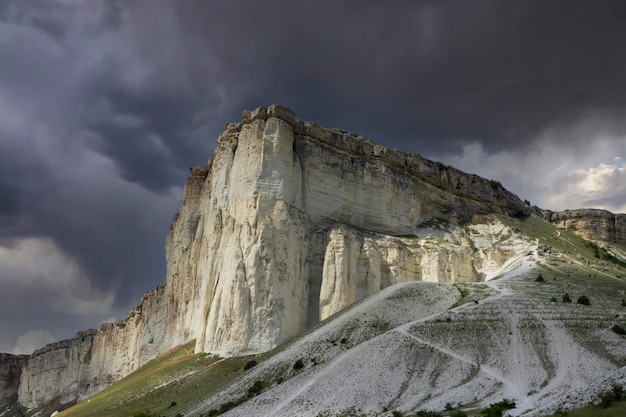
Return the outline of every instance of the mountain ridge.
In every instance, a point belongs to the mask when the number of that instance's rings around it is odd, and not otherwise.
[[[469,222],[477,216],[497,212],[516,217],[529,216],[532,210],[500,184],[423,158],[381,146],[364,138],[336,129],[327,129],[297,119],[293,110],[274,105],[243,113],[241,123],[227,125],[207,166],[192,167],[166,245],[168,271],[165,283],[147,292],[126,319],[77,334],[76,338],[50,345],[34,352],[20,369],[19,402],[31,409],[60,397],[63,404],[85,399],[169,349],[196,338],[196,351],[232,356],[266,351],[366,296],[396,283],[412,281],[479,282],[526,248],[502,248],[489,241],[484,246],[459,227],[444,233],[433,241],[439,221],[454,226]],[[585,236],[623,243],[625,215],[599,215],[595,210],[568,215],[542,211],[555,224]],[[421,228],[430,234],[420,237]]]

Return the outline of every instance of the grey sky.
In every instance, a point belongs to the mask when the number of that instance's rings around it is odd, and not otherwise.
[[[622,1],[319,1],[156,1],[0,0],[0,286],[0,351],[24,351],[126,313],[140,299],[141,293],[165,280],[164,243],[190,165],[205,164],[226,122],[238,121],[242,110],[278,102],[291,107],[301,119],[348,130],[389,146],[417,153],[499,181],[522,197],[545,208],[558,209],[593,206],[626,212],[626,25],[626,4]]]

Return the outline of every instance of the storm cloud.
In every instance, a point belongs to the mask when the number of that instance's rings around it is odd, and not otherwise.
[[[290,1],[139,1],[0,0],[0,307],[0,351],[24,351],[55,338],[71,337],[76,331],[125,314],[143,292],[165,280],[164,240],[177,207],[189,165],[205,164],[225,123],[240,120],[241,111],[276,102],[293,108],[300,119],[350,131],[386,145],[422,155],[495,180],[536,205],[555,210],[591,206],[626,212],[625,168],[626,146],[626,54],[622,53],[626,38],[626,4],[621,1],[527,1],[523,2],[371,1],[294,2]]]

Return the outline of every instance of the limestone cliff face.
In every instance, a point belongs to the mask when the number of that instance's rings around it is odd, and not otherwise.
[[[571,230],[583,237],[587,239],[600,240],[617,243],[626,243],[626,214],[615,214],[605,210],[593,209],[578,209],[559,212],[544,211],[543,215],[557,227]]]
[[[196,168],[186,187],[180,211],[168,240],[168,288],[175,289],[167,303],[179,316],[172,316],[175,338],[180,341],[196,338],[196,350],[213,352],[226,356],[265,351],[367,295],[396,282],[426,280],[448,282],[478,280],[479,275],[473,265],[471,246],[433,248],[413,247],[398,237],[414,236],[416,229],[427,222],[443,221],[455,224],[470,220],[476,213],[501,212],[516,216],[526,216],[530,211],[519,199],[494,182],[412,155],[389,149],[342,131],[321,128],[311,123],[298,121],[291,110],[278,106],[244,112],[243,123],[229,125],[218,139],[218,146],[207,168]]]
[[[21,372],[24,365],[28,361],[28,356],[24,355],[20,355],[0,354],[0,409],[5,405],[13,403],[18,399],[18,391]]]
[[[125,320],[103,324],[96,330],[92,329],[78,332],[75,338],[48,345],[34,352],[22,364],[18,393],[19,402],[26,407],[32,408],[40,406],[58,398],[64,404],[85,399],[141,366],[167,349],[163,343],[166,335],[163,302],[164,285],[144,294],[141,305],[133,309]]]
[[[297,120],[292,111],[278,105],[243,113],[243,123],[229,124],[218,140],[217,148],[206,167],[193,167],[166,243],[167,275],[165,284],[148,293],[125,320],[101,325],[98,329],[79,333],[75,339],[51,345],[34,353],[22,369],[18,401],[31,408],[60,396],[63,403],[84,399],[173,347],[195,338],[197,352],[210,352],[225,356],[264,352],[364,297],[393,284],[410,281],[465,282],[477,281],[525,248],[505,251],[499,245],[502,235],[479,238],[464,224],[480,214],[495,212],[515,216],[529,215],[529,208],[497,183],[422,158],[386,148],[363,138]]]
[[[90,358],[93,338],[95,331],[78,332],[76,338],[48,345],[32,354],[22,372],[19,390],[19,399],[22,404],[29,407],[50,402],[60,396],[63,404],[76,399],[77,395],[81,394],[80,390],[87,389],[90,371]]]

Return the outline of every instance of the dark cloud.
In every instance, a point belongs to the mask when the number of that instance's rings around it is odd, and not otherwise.
[[[224,79],[255,80],[242,95],[270,97],[293,104],[308,103],[313,117],[324,107],[334,110],[326,117],[330,123],[380,133],[389,140],[415,149],[437,143],[444,147],[470,139],[481,140],[490,150],[520,144],[520,138],[529,139],[556,122],[566,123],[584,116],[589,111],[607,108],[624,108],[624,96],[615,92],[615,83],[624,81],[626,59],[621,51],[624,34],[622,19],[626,6],[613,2],[600,2],[597,7],[585,7],[585,2],[563,7],[563,3],[527,2],[516,4],[483,1],[478,3],[416,2],[393,2],[391,6],[370,2],[297,5],[289,2],[273,2],[261,8],[236,2],[208,8],[199,3],[186,2],[179,12],[185,22],[184,34],[190,38],[204,40],[195,52],[214,57],[226,72]],[[268,21],[278,22],[270,28]]]
[[[277,102],[292,107],[301,119],[358,133],[389,146],[423,154],[502,181],[533,202],[560,206],[583,201],[621,207],[621,197],[599,190],[592,198],[572,197],[563,190],[577,190],[571,182],[572,172],[596,167],[626,153],[623,140],[626,116],[626,54],[622,53],[626,37],[626,3],[619,1],[528,1],[520,2],[370,1],[296,2],[284,0],[254,1],[145,1],[0,0],[0,250],[0,277],[3,286],[0,331],[13,347],[18,336],[43,328],[38,318],[51,317],[49,333],[65,336],[70,328],[124,313],[148,289],[165,279],[163,242],[190,165],[205,163],[225,122],[238,121],[242,110]],[[43,273],[7,261],[20,247],[26,259],[33,250],[48,256],[40,268],[61,274],[59,265],[70,264],[76,267],[61,287],[45,280],[49,294],[61,294],[59,288],[74,288],[75,312],[86,302],[113,295],[107,314],[89,316],[55,310],[55,299],[39,309],[27,299],[44,296],[28,283]],[[21,305],[30,310],[18,323],[5,318]]]
[[[5,170],[0,169],[0,189],[0,230],[2,230],[11,223],[19,216],[22,206],[20,199],[20,192],[17,184],[13,181],[7,181],[11,178],[11,174],[6,172]]]
[[[203,163],[210,151],[212,144],[206,137],[200,144],[195,132],[199,127],[196,120],[198,112],[204,108],[217,106],[218,101],[212,98],[209,91],[204,95],[193,92],[179,94],[158,90],[161,84],[158,79],[151,82],[146,82],[139,91],[126,89],[114,82],[105,83],[89,94],[81,105],[81,115],[80,122],[90,137],[90,144],[96,150],[112,159],[116,164],[122,177],[152,190],[161,191],[180,184],[180,179],[187,174],[187,161],[196,159],[196,163]],[[201,160],[196,157],[197,151],[205,151]]]
[[[32,20],[33,25],[51,37],[55,39],[61,39],[66,36],[67,28],[57,21],[51,19],[40,17],[34,17]]]

